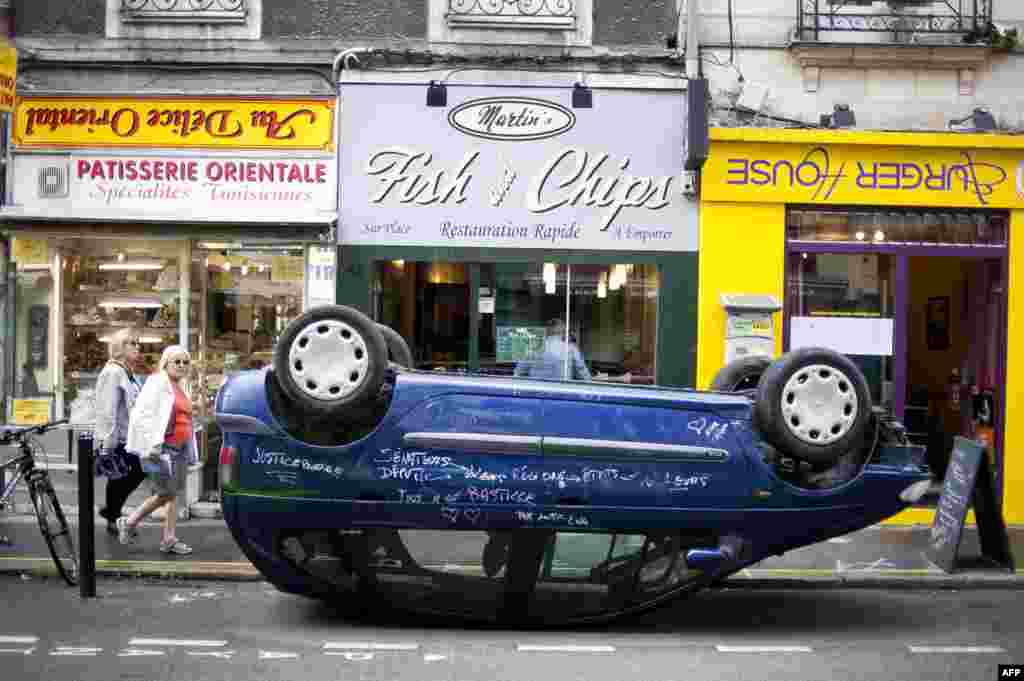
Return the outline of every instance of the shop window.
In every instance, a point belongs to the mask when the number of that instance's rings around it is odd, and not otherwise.
[[[112,38],[243,39],[259,39],[261,34],[262,0],[107,0],[107,37]]]
[[[470,328],[469,323],[470,292],[467,265],[459,263],[425,262],[394,260],[378,263],[373,283],[373,293],[375,318],[399,332],[408,342],[413,352],[417,368],[435,370],[464,372],[468,369]]]
[[[409,342],[419,369],[463,372],[471,368],[484,374],[533,376],[543,378],[653,383],[658,289],[658,274],[655,265],[621,264],[599,265],[528,262],[485,264],[417,262],[396,260],[376,263],[373,281],[373,307],[375,319],[395,329]],[[476,303],[478,326],[472,329],[470,306]],[[471,290],[471,268],[478,272],[478,290]]]
[[[178,343],[182,305],[179,275],[179,260],[183,244],[174,242],[77,238],[59,240],[61,295],[59,302],[63,324],[63,335],[56,347],[61,354],[63,362],[60,401],[65,415],[77,423],[91,423],[93,419],[93,389],[96,378],[109,357],[108,344],[112,336],[121,329],[132,328],[141,343],[142,361],[137,373],[145,375],[155,371],[162,351],[168,345]]]
[[[198,316],[197,366],[208,404],[212,404],[217,390],[228,375],[240,370],[261,368],[272,363],[275,343],[287,324],[301,313],[303,306],[305,267],[304,246],[275,245],[271,246],[208,242],[199,241],[193,250],[192,277],[193,296],[200,301]]]
[[[805,347],[829,347],[845,354],[858,364],[868,381],[874,403],[891,406],[893,401],[893,353],[895,257],[877,253],[794,253],[791,257],[790,271],[787,279],[786,312],[790,325],[790,349]]]
[[[1005,246],[1008,238],[1008,217],[1004,212],[931,210],[890,210],[864,211],[835,209],[837,210],[790,210],[787,214],[787,238],[792,241],[827,242],[838,242],[883,245],[890,244]]]

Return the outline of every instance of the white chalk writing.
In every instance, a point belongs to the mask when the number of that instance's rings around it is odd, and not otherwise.
[[[269,452],[257,447],[251,459],[252,464],[271,466],[280,466],[300,469],[307,472],[322,473],[338,478],[343,477],[345,473],[343,466],[334,466],[326,463],[316,462],[304,457],[293,457],[281,452]]]

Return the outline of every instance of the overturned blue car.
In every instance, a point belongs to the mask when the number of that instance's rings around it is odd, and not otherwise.
[[[722,368],[711,391],[410,371],[411,355],[402,337],[350,307],[324,306],[306,312],[283,331],[272,367],[236,374],[220,388],[215,417],[225,436],[220,453],[223,514],[242,550],[267,579],[283,591],[377,609],[387,607],[474,619],[562,623],[605,619],[645,608],[716,582],[764,558],[875,524],[911,504],[930,471],[912,458],[900,426],[873,409],[864,377],[850,360],[829,350],[804,348],[775,359],[747,358]]]

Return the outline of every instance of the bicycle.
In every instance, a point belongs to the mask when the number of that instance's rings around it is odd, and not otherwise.
[[[24,479],[45,541],[60,575],[72,587],[78,582],[78,563],[73,536],[59,502],[47,470],[36,466],[36,461],[44,452],[42,445],[32,436],[43,433],[67,422],[67,418],[53,422],[20,429],[0,432],[0,445],[15,445],[21,450],[18,455],[0,465],[0,471],[16,470],[16,474],[0,495],[0,509],[4,508],[11,500],[18,482]]]

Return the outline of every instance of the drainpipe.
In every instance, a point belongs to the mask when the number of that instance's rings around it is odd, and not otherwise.
[[[698,0],[679,0],[686,3],[686,12],[685,19],[686,23],[685,58],[686,75],[688,79],[694,79],[699,77],[700,70],[699,59],[698,24]]]

